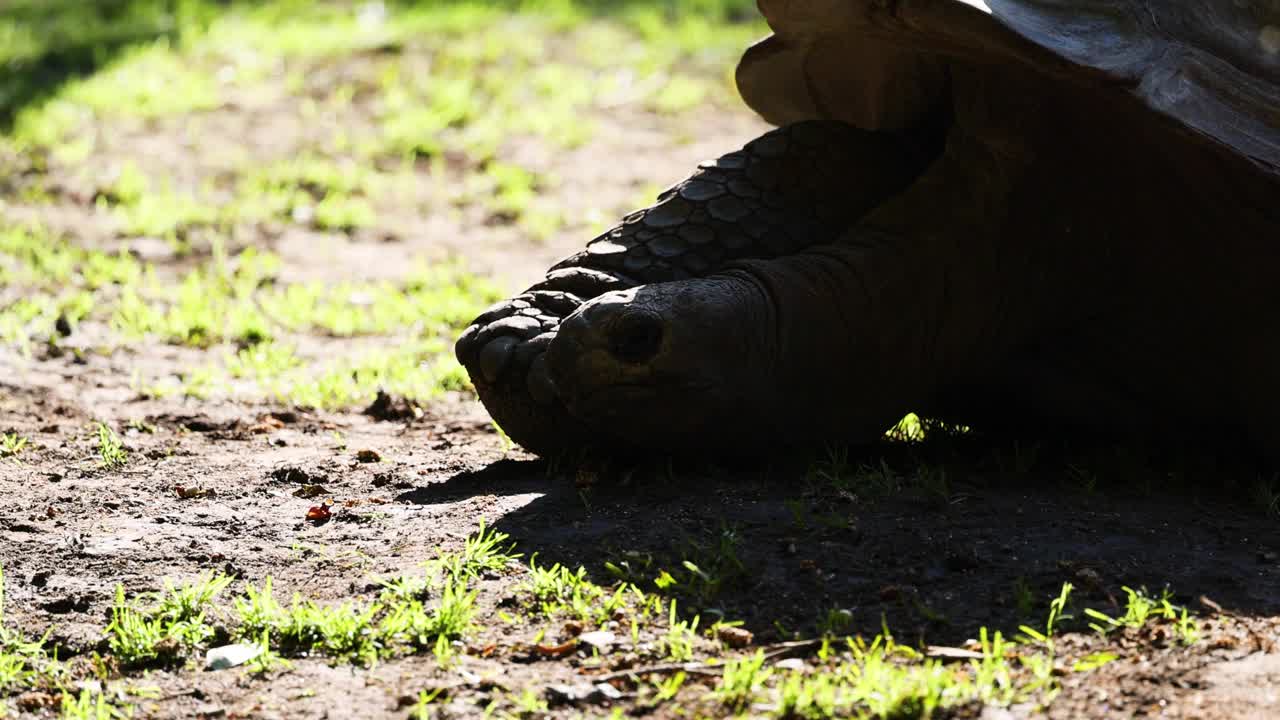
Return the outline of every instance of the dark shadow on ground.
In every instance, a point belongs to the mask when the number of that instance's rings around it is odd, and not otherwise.
[[[838,489],[803,465],[781,463],[764,470],[676,468],[633,472],[629,484],[581,487],[584,478],[549,475],[545,463],[505,461],[406,493],[400,500],[433,505],[475,495],[545,493],[541,498],[500,519],[493,527],[511,534],[526,555],[537,552],[540,564],[583,565],[598,583],[617,580],[604,564],[613,563],[628,578],[653,590],[653,579],[666,569],[679,583],[671,592],[686,606],[739,619],[766,641],[813,634],[824,617],[848,623],[845,631],[874,635],[885,621],[899,637],[951,645],[973,637],[981,625],[1010,632],[1025,621],[1038,626],[1065,581],[1074,584],[1077,605],[1123,615],[1123,586],[1173,590],[1177,602],[1197,610],[1203,595],[1230,611],[1253,616],[1280,614],[1280,521],[1219,481],[1168,480],[1157,482],[1134,475],[1092,484],[1081,470],[1007,470],[949,463],[946,480],[903,485],[889,493]],[[682,565],[685,559],[695,564],[706,578]],[[866,457],[872,477],[878,458]]]
[[[545,491],[548,485],[545,461],[532,461],[501,460],[476,471],[466,471],[453,476],[445,483],[426,485],[404,493],[398,497],[397,501],[426,505],[456,502],[481,494],[514,495]]]

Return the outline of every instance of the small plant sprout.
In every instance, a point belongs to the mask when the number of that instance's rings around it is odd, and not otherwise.
[[[28,439],[15,432],[8,432],[6,433],[0,433],[0,458],[9,458],[16,457],[27,448],[29,443]]]
[[[380,622],[380,630],[389,640],[405,642],[413,648],[434,649],[442,638],[450,641],[463,636],[470,627],[474,614],[476,592],[468,589],[463,581],[453,581],[445,585],[434,608],[428,609],[419,601],[410,601],[391,605]]]
[[[679,662],[684,662],[693,658],[697,636],[697,630],[701,617],[696,615],[691,621],[678,620],[677,611],[677,601],[673,599],[670,604],[668,619],[668,630],[662,642],[666,655],[672,660]]]
[[[548,710],[548,704],[538,691],[532,688],[525,688],[519,696],[514,696],[512,702],[516,709],[519,716],[529,718],[539,716]]]
[[[490,573],[500,573],[519,560],[523,555],[514,552],[515,547],[508,534],[488,529],[482,519],[478,531],[465,540],[463,548],[456,552],[440,552],[437,557],[425,563],[425,575],[402,575],[381,580],[383,601],[421,599],[426,598],[431,591],[455,582],[467,583]]]
[[[1121,588],[1126,594],[1125,614],[1118,618],[1114,618],[1095,609],[1085,609],[1085,615],[1094,620],[1089,627],[1104,637],[1117,629],[1142,627],[1152,620],[1160,620],[1172,623],[1175,632],[1182,643],[1188,645],[1193,644],[1199,639],[1199,631],[1194,620],[1186,608],[1175,605],[1171,600],[1172,595],[1166,587],[1158,598],[1151,597],[1144,589],[1135,589],[1125,586]]]
[[[379,580],[379,584],[382,589],[380,595],[382,600],[387,602],[402,601],[407,601],[415,599],[426,599],[432,587],[431,579],[424,575],[406,574]]]
[[[841,635],[849,631],[853,622],[853,614],[850,610],[842,608],[830,608],[818,624],[819,634],[825,637]]]
[[[500,425],[495,421],[491,421],[491,424],[499,438],[501,445],[502,451],[504,455],[510,452],[515,447],[515,443]]]
[[[217,596],[231,584],[233,578],[222,573],[208,572],[203,575],[194,583],[178,586],[166,579],[165,590],[161,593],[154,614],[175,623],[193,621],[202,616]]]
[[[51,657],[44,647],[49,633],[38,640],[29,640],[20,633],[5,626],[5,583],[3,570],[0,566],[0,698],[6,693],[19,691],[41,685],[54,685],[65,680],[64,666],[57,661],[56,656]],[[5,705],[0,702],[0,718]]]
[[[423,690],[419,692],[410,717],[414,720],[432,720],[435,716],[435,709],[434,704],[439,696],[443,693],[444,688],[436,688],[432,690]]]
[[[87,688],[81,691],[79,695],[74,695],[69,692],[65,692],[61,695],[60,710],[60,716],[62,720],[130,720],[134,715],[132,706],[118,707],[109,700],[106,693],[100,691],[95,692]]]
[[[99,422],[97,426],[97,439],[99,462],[100,467],[107,469],[118,469],[126,464],[128,457],[122,442],[116,433],[106,424]]]
[[[273,579],[268,575],[261,588],[250,585],[246,586],[243,595],[235,598],[233,602],[234,611],[239,621],[236,636],[243,639],[258,639],[271,636],[284,622],[286,611],[274,597],[272,586]]]
[[[1050,601],[1049,614],[1045,624],[1045,630],[1042,632],[1026,625],[1019,626],[1019,630],[1026,636],[1034,641],[1045,645],[1052,653],[1053,645],[1053,637],[1056,627],[1060,621],[1072,618],[1065,611],[1071,594],[1074,588],[1071,583],[1064,583],[1058,596]]]
[[[772,675],[774,670],[765,666],[766,658],[763,650],[758,650],[754,655],[726,662],[720,681],[712,692],[712,697],[727,708],[736,713],[747,709]]]
[[[270,633],[264,630],[257,643],[260,649],[260,653],[248,661],[245,666],[246,670],[249,674],[260,675],[269,673],[278,669],[287,670],[292,667],[292,663],[280,655],[270,644]]]
[[[448,637],[444,635],[438,636],[432,649],[432,653],[439,667],[444,668],[450,667],[453,663],[456,653],[453,646]]]
[[[1034,607],[1034,593],[1023,577],[1019,577],[1014,581],[1013,590],[1013,596],[1014,604],[1020,616],[1026,618],[1032,614]]]
[[[1280,476],[1273,476],[1269,478],[1259,476],[1253,484],[1251,490],[1251,496],[1256,506],[1265,514],[1272,517],[1280,518]]]
[[[477,578],[487,572],[497,573],[505,569],[512,563],[520,559],[522,555],[514,552],[514,543],[509,543],[510,538],[509,534],[488,529],[482,519],[478,532],[466,538],[462,551],[451,557],[442,556],[439,560],[447,569],[448,573],[454,578],[469,580]]]
[[[164,590],[156,595],[148,607],[135,601],[126,600],[123,585],[117,585],[110,623],[106,629],[108,644],[113,656],[123,664],[137,666],[170,660],[212,638],[216,631],[206,620],[206,613],[217,595],[231,583],[231,577],[218,573],[207,573],[194,583],[178,586],[166,580]]]
[[[826,673],[810,676],[795,672],[787,674],[779,687],[778,693],[779,697],[775,715],[782,718],[832,718],[839,717],[838,708],[840,704],[838,679],[832,674]]]
[[[466,634],[472,626],[477,592],[468,589],[465,581],[451,579],[434,589],[437,597],[428,604],[420,594],[405,594],[385,589],[377,602],[370,603],[348,602],[335,605],[322,605],[295,595],[287,607],[275,601],[269,577],[261,588],[250,586],[233,603],[240,623],[234,634],[241,639],[258,642],[265,647],[275,645],[288,655],[318,654],[363,665],[370,665],[385,657],[418,652],[432,652],[442,664],[447,664],[454,652],[451,643]]]
[[[110,623],[106,628],[111,655],[127,666],[140,666],[171,660],[214,638],[215,630],[206,620],[205,616],[215,598],[233,580],[221,573],[207,573],[193,583],[178,586],[166,580],[164,591],[157,593],[149,604],[125,600],[124,585],[116,585]]]
[[[671,701],[678,695],[684,684],[687,676],[685,672],[678,671],[674,674],[663,678],[655,682],[653,686],[654,694],[652,699],[654,704],[659,704]]]
[[[1089,655],[1075,662],[1071,668],[1076,672],[1088,672],[1100,668],[1113,661],[1117,660],[1120,656],[1111,652],[1097,652]]]
[[[126,665],[139,665],[158,659],[163,651],[170,649],[160,645],[167,637],[163,620],[152,617],[137,608],[126,600],[123,586],[117,584],[115,602],[112,608],[112,619],[106,629],[111,654],[122,663]]]

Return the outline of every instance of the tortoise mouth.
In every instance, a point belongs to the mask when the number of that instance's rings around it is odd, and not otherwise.
[[[650,404],[669,410],[673,401],[689,402],[693,398],[711,392],[715,385],[711,382],[669,378],[655,378],[647,381],[635,381],[613,382],[584,389],[574,396],[565,399],[571,412],[582,417],[594,417],[634,416],[645,412],[645,405]]]

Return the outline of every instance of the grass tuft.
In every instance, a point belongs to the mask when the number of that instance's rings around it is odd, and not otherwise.
[[[115,470],[123,467],[128,462],[128,454],[123,445],[122,441],[112,428],[100,421],[96,426],[97,453],[99,458],[99,467],[110,470]]]
[[[211,639],[217,631],[206,620],[206,613],[217,596],[233,581],[231,577],[217,573],[207,573],[193,583],[177,586],[166,579],[164,590],[143,607],[136,601],[126,601],[123,585],[117,585],[115,601],[112,608],[112,620],[105,630],[112,655],[126,666],[140,666],[174,660]]]
[[[0,458],[15,458],[27,448],[29,444],[28,439],[15,432],[9,432],[5,433],[0,433]]]

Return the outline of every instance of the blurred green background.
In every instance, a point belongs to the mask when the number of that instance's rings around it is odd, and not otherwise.
[[[762,128],[737,99],[731,75],[740,52],[766,29],[749,0],[456,2],[397,0],[354,2],[194,0],[20,0],[0,6],[0,353],[27,368],[72,357],[92,368],[94,357],[129,365],[93,382],[123,382],[141,398],[228,398],[341,408],[368,402],[380,387],[423,402],[470,386],[449,352],[453,338],[485,305],[540,275],[543,268],[692,170],[692,163],[730,149]]]

